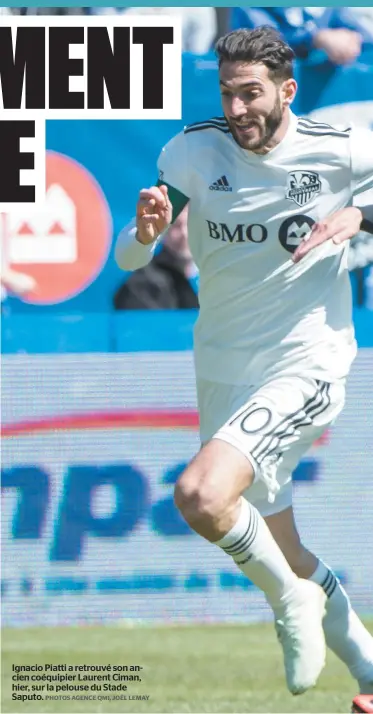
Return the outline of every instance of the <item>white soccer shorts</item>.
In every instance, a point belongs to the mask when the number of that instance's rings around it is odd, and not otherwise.
[[[197,383],[201,443],[205,444],[213,438],[224,440],[234,446],[248,458],[254,468],[255,478],[251,487],[243,495],[258,509],[262,516],[272,515],[289,507],[292,503],[292,473],[305,453],[335,420],[343,408],[345,399],[345,381],[330,384],[313,378],[292,376],[276,378],[255,388],[215,383],[199,379]]]

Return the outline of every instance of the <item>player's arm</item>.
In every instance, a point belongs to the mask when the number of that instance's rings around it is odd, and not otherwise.
[[[354,237],[361,230],[373,234],[373,205],[361,207],[348,207],[340,210],[330,216],[324,220],[314,224],[312,228],[310,236],[298,246],[292,257],[293,262],[297,263],[308,253],[316,247],[331,239],[335,244],[339,244]]]
[[[115,259],[119,267],[125,270],[136,270],[146,265],[152,258],[156,249],[169,225],[178,217],[189,199],[171,186],[159,183],[155,186],[140,191],[139,197],[136,208],[136,216],[120,233],[115,244]]]
[[[179,134],[164,147],[158,161],[158,168],[160,177],[156,185],[140,191],[136,207],[136,216],[119,234],[115,247],[115,258],[118,265],[124,270],[135,270],[144,266],[152,259],[155,250],[169,226],[178,216],[190,199],[191,195],[189,191],[185,142],[183,134]]]
[[[318,223],[314,224],[309,238],[300,244],[292,257],[295,264],[314,248],[328,240],[338,244],[352,238],[361,230],[373,234],[373,225],[372,206],[359,207],[351,206],[340,210]],[[351,131],[350,145],[351,149],[351,193],[354,197],[373,188],[373,132],[361,129],[356,129]]]

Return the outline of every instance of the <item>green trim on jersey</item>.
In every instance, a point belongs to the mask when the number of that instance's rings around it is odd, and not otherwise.
[[[163,181],[158,180],[156,186],[164,185],[168,187],[168,195],[173,208],[172,224],[180,214],[190,199],[181,192],[172,186]]]

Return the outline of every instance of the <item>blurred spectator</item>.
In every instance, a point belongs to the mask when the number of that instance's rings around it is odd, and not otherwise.
[[[230,29],[230,22],[232,7],[215,7],[216,12],[217,24],[217,35],[216,39],[226,34]]]
[[[306,58],[314,49],[323,50],[333,64],[340,65],[352,63],[360,56],[363,45],[373,46],[373,28],[365,21],[363,13],[355,13],[355,8],[291,7],[270,7],[266,8],[244,7],[232,9],[231,28],[246,27],[251,29],[259,25],[266,24],[278,29],[299,58]]]
[[[162,246],[147,266],[133,273],[119,289],[114,296],[114,306],[116,310],[147,309],[189,309],[198,308],[198,299],[195,291],[191,283],[197,271],[188,246],[187,237],[187,206],[168,230],[163,239]]]
[[[373,7],[365,7],[354,7],[349,9],[355,16],[360,24],[364,27],[366,32],[371,36],[373,36]]]
[[[90,9],[92,14],[104,14],[123,13],[137,15],[147,14],[166,15],[174,14],[180,17],[182,24],[182,41],[183,51],[201,55],[207,53],[212,47],[217,34],[217,18],[215,8],[211,7],[167,7],[157,6],[155,7],[132,7],[126,8],[104,7],[93,7]]]
[[[0,13],[1,14],[30,15],[52,16],[53,15],[79,15],[86,14],[86,9],[82,7],[24,7],[16,6],[18,7],[6,8],[0,8],[0,11],[5,10],[9,11],[6,13]]]

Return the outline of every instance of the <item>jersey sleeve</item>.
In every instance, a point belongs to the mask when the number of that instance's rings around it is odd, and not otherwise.
[[[355,128],[351,130],[351,159],[352,181],[352,192],[354,196],[373,188],[373,132],[366,129]]]
[[[158,184],[166,184],[169,188],[169,196],[174,208],[174,212],[180,213],[182,209],[190,199],[192,195],[191,186],[190,168],[188,158],[188,150],[186,138],[184,133],[179,133],[164,146],[157,161],[158,175]]]
[[[189,190],[190,178],[187,153],[187,146],[184,133],[180,133],[168,142],[162,150],[157,163],[158,171],[158,180],[157,185],[167,184],[169,197],[173,208],[172,223],[176,219],[190,199],[192,194]],[[163,238],[161,233],[154,243],[146,245],[139,243],[136,239],[136,219],[134,218],[120,233],[117,239],[115,247],[115,258],[119,267],[124,270],[136,270],[148,264],[152,258],[157,247]]]

